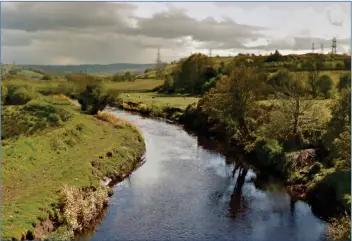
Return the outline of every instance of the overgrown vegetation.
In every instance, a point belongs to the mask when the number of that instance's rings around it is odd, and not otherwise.
[[[108,190],[101,185],[101,180],[107,177],[116,180],[128,174],[139,164],[139,160],[145,149],[143,139],[140,132],[126,120],[108,115],[104,112],[98,112],[96,116],[82,114],[79,107],[75,106],[71,99],[62,94],[60,90],[54,88],[48,89],[57,95],[43,95],[35,90],[45,91],[45,86],[53,86],[42,84],[30,87],[22,82],[9,80],[2,83],[2,92],[8,94],[2,96],[2,199],[2,239],[6,240],[35,239],[51,239],[68,240],[81,231],[92,226],[106,204]],[[95,104],[101,98],[107,98],[109,103],[114,103],[118,94],[113,90],[107,90],[103,88],[95,92],[90,96],[86,94],[86,102]],[[82,83],[69,85],[84,92],[91,82]],[[27,98],[29,92],[31,96]],[[41,180],[39,184],[36,180]]]

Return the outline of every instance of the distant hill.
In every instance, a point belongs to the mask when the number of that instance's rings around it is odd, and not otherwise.
[[[87,71],[87,73],[112,73],[130,71],[136,72],[143,71],[148,68],[151,68],[155,66],[155,64],[140,64],[120,63],[116,63],[118,64],[98,65],[100,64],[86,65],[20,65],[26,68],[36,68],[51,72],[53,71],[56,72],[67,72],[76,73],[83,72]]]

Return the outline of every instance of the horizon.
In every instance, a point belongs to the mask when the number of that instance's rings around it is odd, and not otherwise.
[[[103,66],[114,65],[156,65],[156,63],[151,63],[153,62],[147,63],[129,63],[125,62],[115,63],[111,63],[103,64],[99,63],[79,64],[24,64],[18,63],[14,62],[16,63],[0,63],[6,65],[28,66],[90,66],[90,65],[94,66],[99,65]],[[323,53],[325,54],[308,52],[301,54],[295,54],[297,53],[289,54],[283,54],[278,50],[282,56],[294,55],[294,56],[315,54],[324,55],[329,55],[332,53]],[[213,58],[234,58],[238,56],[238,54],[234,56],[210,56]],[[351,56],[351,54],[349,53],[338,53],[335,55],[339,56],[343,56],[345,55],[347,56]],[[254,55],[255,57],[264,56],[268,56],[274,52],[258,55]],[[180,59],[167,62],[163,63],[169,64],[174,61],[179,61],[183,58],[180,58]],[[250,55],[250,57],[252,57],[251,55],[253,54],[250,53],[239,53],[245,55]],[[190,54],[189,56],[183,57],[187,58],[191,56]],[[192,54],[196,54],[198,53],[194,53]]]

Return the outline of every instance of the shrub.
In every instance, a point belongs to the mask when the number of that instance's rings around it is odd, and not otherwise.
[[[326,75],[322,75],[319,79],[317,83],[319,91],[326,97],[329,97],[328,94],[330,90],[331,90],[333,86],[333,82],[330,76]]]
[[[116,90],[110,90],[106,92],[105,92],[103,84],[99,81],[99,82],[90,83],[86,85],[85,89],[79,94],[78,98],[78,102],[79,102],[81,106],[81,110],[93,115],[97,114],[99,112],[97,111],[101,111],[108,105],[116,105],[120,102],[119,97],[119,92]]]
[[[345,88],[351,87],[351,73],[341,76],[340,77],[339,83],[338,83],[337,87],[340,91]]]
[[[21,105],[25,104],[31,100],[35,98],[35,94],[33,92],[29,91],[24,87],[19,87],[15,89],[14,88],[13,93],[11,90],[11,94],[9,91],[7,98],[6,103],[12,105]]]
[[[313,175],[318,173],[324,168],[322,164],[323,163],[317,162],[316,162],[310,167],[309,172],[309,174]]]
[[[42,80],[52,80],[52,77],[51,76],[46,74],[46,76],[45,74],[42,78]]]
[[[269,168],[273,168],[278,171],[282,168],[284,163],[283,162],[284,157],[283,148],[282,146],[277,140],[273,139],[262,138],[258,138],[252,146],[252,148],[248,148],[248,146],[246,149],[255,154],[258,159],[262,165]]]
[[[6,86],[2,83],[1,86],[1,105],[4,105],[5,103],[6,97],[7,99],[8,90]]]

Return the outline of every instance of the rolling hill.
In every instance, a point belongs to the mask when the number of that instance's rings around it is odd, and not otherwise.
[[[95,73],[114,73],[118,72],[131,71],[135,72],[138,71],[143,71],[147,68],[151,68],[155,66],[155,64],[140,64],[120,63],[115,63],[117,64],[98,65],[100,64],[84,65],[20,65],[26,68],[38,68],[43,70],[53,72],[51,71],[58,72],[71,72],[76,73],[80,72]]]

